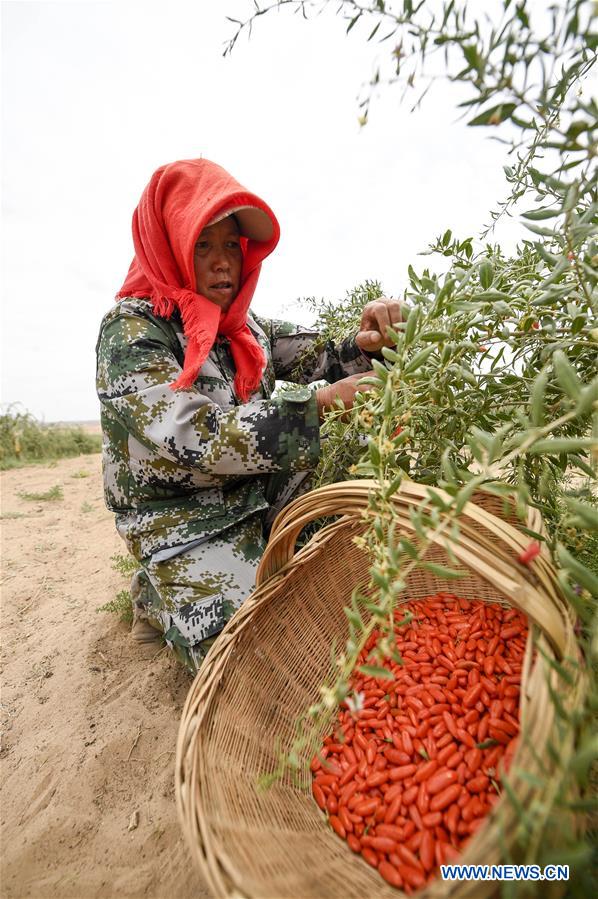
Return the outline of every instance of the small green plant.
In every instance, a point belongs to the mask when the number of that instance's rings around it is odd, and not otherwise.
[[[59,485],[54,485],[53,487],[44,492],[30,492],[20,491],[16,494],[22,499],[28,501],[45,501],[52,502],[64,499],[63,488]]]
[[[79,470],[70,475],[71,478],[76,478],[74,479],[83,478],[88,478],[90,475],[90,473],[84,470]]]
[[[34,546],[35,551],[39,553],[45,553],[54,550],[56,546],[55,543],[49,542],[43,542],[35,545]]]
[[[93,511],[93,505],[86,501],[84,502],[83,502],[80,508],[80,511],[85,514],[89,513],[89,512]]]
[[[30,517],[29,513],[15,512],[7,512],[0,514],[0,520],[13,520],[28,517]]]
[[[116,614],[120,621],[128,625],[132,624],[133,616],[130,591],[123,589],[117,593],[114,599],[97,608],[97,612],[106,612]]]
[[[133,618],[131,595],[129,589],[122,589],[117,594],[114,599],[99,607],[96,611],[116,614],[121,622],[131,626]],[[111,567],[125,578],[130,579],[131,575],[139,568],[137,561],[130,555],[115,553],[111,558]]]
[[[112,568],[119,573],[124,577],[131,577],[139,567],[137,562],[132,555],[115,553],[111,558]]]

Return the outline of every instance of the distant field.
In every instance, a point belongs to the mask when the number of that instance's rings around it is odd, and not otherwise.
[[[84,421],[63,421],[49,422],[48,424],[55,427],[66,428],[80,428],[88,433],[97,434],[101,433],[101,426],[99,420],[88,420]]]
[[[101,452],[101,428],[98,420],[79,421],[41,422],[28,412],[17,411],[13,405],[0,415],[0,469],[5,470],[26,465],[37,464],[62,458]]]

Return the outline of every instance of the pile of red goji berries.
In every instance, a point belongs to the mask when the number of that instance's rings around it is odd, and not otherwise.
[[[527,634],[527,620],[521,612],[498,604],[460,598],[446,592],[403,605],[396,612],[396,645],[403,662],[386,661],[383,666],[394,674],[393,680],[365,676],[357,668],[351,680],[352,690],[361,697],[360,708],[352,711],[346,702],[339,714],[339,725],[311,762],[313,795],[320,808],[328,813],[330,826],[390,884],[412,893],[433,877],[438,866],[453,860],[497,800],[501,768],[507,770],[516,746],[522,661]],[[364,665],[381,635],[373,632],[358,662]],[[407,611],[414,617],[408,624],[401,625]]]

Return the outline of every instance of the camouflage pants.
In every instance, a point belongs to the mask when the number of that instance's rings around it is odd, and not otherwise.
[[[269,509],[254,514],[213,537],[189,546],[175,547],[166,559],[163,553],[140,560],[142,567],[132,578],[131,595],[136,616],[144,618],[154,627],[163,633],[166,641],[177,657],[193,672],[197,671],[208,650],[227,621],[254,589],[257,567],[265,548],[272,523],[278,512],[294,498],[310,489],[311,471],[291,475],[283,473],[270,476],[266,489]]]

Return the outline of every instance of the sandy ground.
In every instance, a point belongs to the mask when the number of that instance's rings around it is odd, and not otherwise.
[[[139,646],[130,639],[127,628],[115,616],[96,610],[128,584],[111,566],[110,556],[125,551],[102,500],[100,456],[92,455],[2,473],[2,634],[3,638],[1,860],[0,895],[5,899],[65,897],[144,897],[176,899],[210,896],[191,865],[178,823],[174,795],[174,750],[181,709],[191,680],[158,644]],[[65,499],[41,502],[19,498],[18,492],[42,492],[61,484]]]

